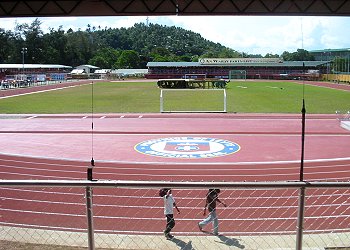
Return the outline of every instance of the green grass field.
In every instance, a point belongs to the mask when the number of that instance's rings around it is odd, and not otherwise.
[[[163,111],[176,111],[181,112],[192,111],[203,112],[207,111],[211,112],[224,111],[224,89],[195,89],[189,90],[178,89],[176,90],[167,90],[163,91]]]
[[[92,102],[93,100],[93,113],[157,113],[160,109],[160,91],[155,82],[96,82],[94,86],[88,85],[22,96],[0,99],[0,113],[5,114],[21,114],[88,113],[92,113]],[[250,113],[300,113],[303,95],[303,85],[290,82],[274,81],[259,82],[243,81],[238,82],[230,82],[227,87],[227,112]],[[334,114],[336,110],[350,110],[350,92],[313,86],[304,85],[306,106],[307,113]],[[167,100],[168,107],[176,107],[181,99],[181,105],[192,107],[196,101],[195,98],[182,98],[181,94],[172,100]],[[217,102],[218,98],[216,97],[212,99],[209,97],[201,100],[203,110],[209,110],[214,106],[213,102]]]

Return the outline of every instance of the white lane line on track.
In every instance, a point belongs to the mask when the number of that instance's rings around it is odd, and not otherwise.
[[[112,176],[116,176],[116,180],[118,176],[133,176],[154,177],[191,177],[191,178],[198,177],[204,177],[202,178],[211,177],[221,177],[224,175],[220,174],[215,174],[217,175],[211,174],[204,175],[202,174],[195,175],[187,174],[162,174],[130,173],[110,173],[104,172],[106,173],[96,173],[100,176],[105,175],[109,176],[109,178],[105,178],[106,179],[111,179],[110,177]],[[36,177],[44,178],[59,179],[80,180],[83,178],[64,177],[52,176],[42,175],[28,174],[9,172],[2,172],[1,170],[0,174],[4,174],[17,176]],[[225,177],[255,177],[257,178],[261,176],[266,176],[266,173],[262,173],[261,175],[249,175],[245,174],[241,175],[225,174]],[[287,173],[275,174],[269,174],[269,176],[296,176],[300,174],[296,171],[295,173],[285,174]]]
[[[64,195],[65,197],[70,196],[76,196],[81,197],[83,193],[54,192],[46,190],[38,190],[18,188],[12,188],[0,187],[0,190],[4,190],[11,191],[18,193],[23,192],[31,193],[35,193],[51,195]],[[112,199],[134,199],[141,200],[139,199],[154,200],[158,200],[159,202],[159,197],[155,196],[145,196],[147,195],[140,196],[136,194],[132,193],[131,195],[117,195],[95,194],[94,196],[96,197]],[[260,196],[254,196],[250,195],[248,196],[244,196],[229,198],[231,197],[226,197],[225,200],[235,200],[233,201],[242,200],[244,201],[249,200],[255,200],[259,199],[263,200],[267,200],[271,199],[272,195]],[[182,196],[178,194],[177,196],[181,201],[188,200],[192,201],[195,200],[203,201],[203,197],[194,197]],[[317,205],[312,206],[331,206],[350,205],[350,203],[343,203],[340,199],[339,203],[335,203],[324,205],[325,204]],[[346,197],[350,196],[350,193],[335,193],[337,194],[331,193],[332,197],[337,197],[338,200],[341,197]],[[280,199],[288,200],[291,199],[296,199],[300,196],[296,195],[280,196],[279,194],[278,197]],[[322,193],[320,194],[314,194],[311,196],[320,198],[324,197],[328,197],[331,195]],[[19,198],[4,197],[0,197],[1,198],[10,199],[8,200],[17,199]],[[97,203],[96,205],[103,206],[108,206],[108,204],[101,204]],[[203,191],[203,189],[192,189],[192,191]],[[113,201],[111,206],[118,206]],[[233,209],[239,209],[237,206]],[[37,201],[35,200],[27,200],[30,201]],[[24,198],[19,200],[25,200]],[[46,202],[41,200],[40,202]],[[248,208],[252,208],[249,205]],[[56,203],[61,203],[59,202],[53,202]],[[291,205],[287,205],[288,207]],[[262,206],[258,206],[258,208]],[[51,202],[51,200],[48,201]]]
[[[84,214],[71,214],[65,213],[47,212],[36,211],[24,210],[20,210],[12,209],[0,208],[0,211],[20,212],[21,213],[39,214],[50,215],[64,216],[77,217],[86,217],[86,215]]]
[[[81,197],[83,193],[72,193],[62,192],[43,190],[38,190],[18,188],[12,188],[0,187],[0,190],[15,191],[13,192],[19,193],[21,192],[45,194],[50,195],[64,195],[65,197],[70,196],[76,196]],[[96,194],[93,196],[111,199],[134,199],[141,200],[139,199],[154,200],[159,200],[159,196],[145,196],[147,195],[140,196],[138,195],[134,196],[134,192],[132,195],[116,195]],[[267,200],[271,199],[271,196],[254,196],[250,195],[248,197],[243,196],[231,198],[227,197],[226,200],[230,200],[231,199],[235,201],[238,200],[250,200],[263,199]],[[177,195],[178,199],[183,200],[191,200],[189,201],[197,200],[201,201],[204,199],[201,197],[195,197],[181,196]],[[290,196],[277,196],[281,199],[285,199],[287,200],[291,198],[298,198],[298,196],[288,195]],[[334,197],[344,197],[344,194],[333,194]],[[312,195],[315,197],[328,197],[328,195]],[[203,189],[192,189],[192,191],[203,191]],[[113,205],[117,205],[114,202]],[[349,196],[349,194],[345,196]]]
[[[181,165],[185,166],[190,165],[206,165],[204,166],[215,165],[260,165],[285,164],[296,163],[300,163],[300,159],[295,160],[277,161],[256,161],[248,162],[250,161],[242,162],[180,162],[171,162],[167,161],[161,162],[151,162],[129,161],[107,160],[99,160],[99,162],[104,163],[124,164],[137,165]],[[345,157],[343,158],[328,158],[320,159],[304,160],[304,163],[324,162],[341,161],[349,161],[350,157]],[[0,153],[0,158],[1,155],[8,156],[33,158],[33,160],[39,158],[30,155],[18,154],[8,154]],[[61,161],[84,161],[81,159],[71,159],[62,157],[58,159]],[[58,158],[49,157],[45,157],[41,156],[40,159],[43,160],[49,160],[54,161]],[[47,163],[42,163],[45,164]],[[64,166],[66,165],[61,165]]]
[[[40,212],[36,211],[24,210],[8,209],[0,208],[0,211],[4,211],[24,213],[34,214],[49,215],[57,216],[78,217],[86,217],[86,215],[84,214],[69,214],[65,213],[47,212]],[[116,216],[112,216],[94,215],[94,218],[112,219],[116,219],[139,220],[154,220],[159,221],[165,219],[162,217],[138,217]],[[266,217],[261,217],[263,218],[235,218],[235,221],[270,221],[282,221],[291,220],[295,221],[298,217],[291,217],[281,218],[283,217],[275,218],[271,218],[267,219]],[[323,216],[310,216],[304,218],[313,219],[337,218],[348,218],[348,215],[327,215]],[[181,221],[198,221],[198,219],[194,218],[186,219],[188,218],[179,218],[176,220]],[[220,221],[232,221],[232,219],[230,218],[221,218]]]
[[[47,92],[51,91],[60,90],[68,88],[71,88],[85,85],[89,85],[92,83],[88,83],[84,84],[71,86],[61,87],[52,89],[36,91],[25,93],[13,95],[8,96],[0,97],[0,99],[4,99],[8,98],[21,96],[34,94],[39,93]]]
[[[17,175],[19,176],[34,177],[38,178],[38,177],[47,179],[48,178],[55,180],[53,179],[73,180],[80,180],[83,178],[66,177],[68,176],[63,177],[59,176],[50,176],[42,175],[28,174],[18,173],[4,172],[0,172],[0,174],[14,175],[17,176]]]
[[[36,225],[30,224],[16,223],[0,222],[0,225],[12,226],[19,227],[29,227],[30,229],[34,229],[38,228],[43,229],[47,229],[54,230],[52,229],[59,230],[63,230],[78,231],[82,231],[86,232],[86,228],[80,228],[62,227],[52,226]]]
[[[199,168],[191,168],[187,167],[183,169],[174,166],[174,168],[148,168],[150,167],[145,168],[139,167],[140,168],[134,167],[118,167],[120,166],[112,167],[108,167],[98,166],[98,170],[116,170],[121,171],[119,170],[150,171],[167,171],[183,172],[183,171],[187,172],[192,171],[197,172]],[[39,166],[33,167],[8,165],[0,164],[1,169],[2,168],[17,169],[21,169],[37,171],[55,172],[66,173],[76,173],[81,174],[80,169],[83,167],[71,166],[71,169],[78,168],[78,171],[70,170],[65,170],[59,167],[63,166],[61,165],[53,164],[59,168],[55,169],[50,168],[48,169],[37,167]],[[282,166],[275,168],[236,168],[232,169],[228,168],[201,168],[202,171],[236,171],[234,172],[241,171],[267,171],[290,170],[294,170],[299,168],[299,166],[284,167]],[[331,165],[333,164],[322,165],[308,166],[304,166],[304,168],[309,170],[316,169],[320,170],[321,169],[325,169],[330,168],[334,171],[330,172],[316,172],[319,173],[335,173],[334,168],[341,167],[350,167],[350,162],[347,164],[337,164]],[[106,172],[97,172],[103,174]],[[314,173],[307,173],[312,175]],[[34,165],[35,163],[29,163]],[[41,164],[44,166],[47,164]],[[348,172],[350,173],[350,168]]]
[[[29,210],[20,210],[14,209],[0,208],[0,211],[14,212],[23,213],[33,214],[48,215],[57,216],[78,217],[86,217],[86,215],[84,214],[71,214],[65,213],[49,212],[45,212]],[[94,215],[94,218],[114,219],[118,219],[139,220],[155,220],[159,221],[165,219],[162,217],[137,217],[117,216],[112,216]],[[194,219],[179,218],[176,220],[188,221],[192,221],[197,220],[199,219]],[[287,217],[289,218],[271,218],[273,221],[274,219],[281,220],[285,219],[292,220],[297,219],[295,218],[291,218]],[[266,218],[253,218],[250,220],[262,220],[266,221]],[[224,219],[220,219],[221,221],[228,220],[226,221],[231,221],[233,220],[229,218],[227,219],[222,218]],[[239,220],[237,217],[235,220]],[[246,218],[242,219],[240,220],[246,220],[244,219]],[[249,220],[249,218],[246,219]]]
[[[4,197],[0,197],[0,198],[4,200],[26,202],[38,203],[61,204],[66,205],[81,206],[85,207],[85,204],[81,203],[66,202],[47,200],[41,200],[25,199]],[[258,206],[250,206],[232,207],[228,207],[224,210],[236,210],[257,209],[277,209],[292,208],[296,208],[299,206],[287,204],[285,205]],[[97,207],[102,207],[125,208],[130,208],[153,209],[163,209],[163,206],[157,206],[149,205],[151,206],[139,205],[121,205],[113,203],[107,204],[103,204],[95,203],[94,206]],[[350,203],[346,203],[338,202],[340,203],[324,204],[313,204],[312,208],[333,207],[346,206],[350,206]],[[182,208],[183,209],[194,210],[198,210],[202,211],[202,207],[195,207],[187,206]],[[126,198],[133,199],[147,199],[139,196],[129,196]],[[268,199],[275,198],[270,196],[265,198],[257,197],[260,199]],[[285,199],[298,198],[297,196],[289,197],[291,196],[283,198]],[[248,200],[250,196],[248,197],[242,197],[241,199]],[[177,196],[179,200],[183,200],[183,197]],[[346,194],[340,197],[347,197],[350,195]],[[312,196],[319,198],[323,196]],[[198,198],[199,200],[203,200],[203,198]],[[332,197],[336,197],[336,196],[332,194]],[[282,197],[278,196],[279,200]],[[328,195],[324,197],[330,197]],[[225,200],[229,200],[226,197]]]
[[[109,164],[114,163],[115,165],[122,164],[120,165],[126,164],[136,166],[131,168],[129,167],[124,169],[143,169],[136,167],[138,165],[147,166],[151,165],[156,167],[157,166],[159,167],[165,165],[182,166],[182,165],[186,166],[191,165],[198,166],[210,166],[215,165],[213,166],[221,165],[225,166],[248,165],[279,165],[295,163],[295,164],[299,164],[301,160],[296,160],[294,161],[279,161],[257,162],[204,162],[200,163],[192,162],[194,163],[188,162],[181,162],[183,163],[175,162],[140,162],[134,161],[136,162],[126,161],[118,161],[106,162]],[[81,168],[86,168],[86,165],[77,165],[63,164],[64,160],[60,163],[35,162],[38,159],[33,157],[33,161],[27,161],[7,159],[1,159],[1,152],[0,154],[0,162],[10,162],[22,164],[22,163],[27,164],[31,164],[49,166],[53,166]],[[304,163],[323,163],[330,162],[330,163],[338,161],[350,161],[350,157],[345,158],[338,158],[322,159],[304,160]],[[102,166],[99,168],[111,169],[115,169],[115,167]],[[338,163],[333,166],[347,166],[350,162],[349,162],[344,165]],[[54,159],[48,159],[50,160],[57,161],[56,157]],[[327,166],[332,166],[334,165],[327,164]],[[102,163],[105,161],[98,161]],[[45,158],[39,158],[42,159],[47,159]]]
[[[160,177],[164,178],[169,177],[198,178],[217,177],[223,177],[222,173],[214,174],[186,174],[182,173],[178,174],[160,174],[138,173],[129,173],[107,172],[97,173],[100,176],[108,175],[106,179],[111,179],[112,176],[116,176],[116,180],[120,176],[126,176],[131,177],[131,176],[154,177]],[[44,178],[59,179],[63,179],[78,180],[82,178],[67,177],[55,176],[42,175],[28,174],[9,172],[2,172],[1,170],[0,174],[4,174],[17,176],[36,177]],[[266,176],[266,171],[264,171],[260,174],[226,174],[223,176],[232,178],[236,177],[257,178],[262,176]],[[317,172],[305,174],[306,175],[321,175],[330,174],[349,173],[349,171],[335,171],[331,172]],[[269,174],[270,177],[283,176],[295,176],[299,175],[299,171],[294,173],[273,173]],[[330,177],[326,179],[331,179]],[[100,178],[103,179],[105,178]]]
[[[27,119],[28,120],[36,118],[38,116],[34,115],[36,116],[31,116],[25,119]]]

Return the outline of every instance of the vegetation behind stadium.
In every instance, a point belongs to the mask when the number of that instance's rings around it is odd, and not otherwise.
[[[263,56],[246,54],[205,39],[199,34],[178,27],[139,23],[129,28],[119,28],[97,27],[87,24],[86,29],[75,31],[71,29],[65,31],[62,26],[56,30],[52,28],[45,34],[41,27],[42,23],[39,19],[35,19],[31,24],[18,24],[13,31],[0,28],[0,63],[22,63],[21,48],[26,47],[28,50],[26,56],[26,63],[43,64],[58,64],[74,66],[85,64],[89,64],[104,68],[146,68],[147,62],[155,61],[159,62],[198,61],[198,57],[213,58],[262,57],[282,57],[285,61],[302,60],[315,60],[306,50],[300,49],[292,53],[286,51],[279,55],[267,54]]]

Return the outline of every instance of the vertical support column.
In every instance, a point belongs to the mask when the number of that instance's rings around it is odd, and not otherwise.
[[[296,249],[298,250],[302,250],[303,242],[303,233],[304,227],[303,229],[304,220],[305,202],[305,187],[301,187],[299,193],[299,198],[298,215],[297,230]]]
[[[92,187],[88,186],[86,188],[86,212],[87,216],[88,234],[88,249],[91,250],[95,250],[94,235],[93,213],[93,200]],[[93,157],[90,166],[88,166],[87,171],[87,178],[89,181],[93,181],[93,177],[92,175],[94,163]]]
[[[88,230],[88,248],[89,250],[93,250],[95,249],[94,238],[93,216],[92,205],[93,205],[92,198],[92,188],[90,187],[86,187],[86,210],[87,214]]]

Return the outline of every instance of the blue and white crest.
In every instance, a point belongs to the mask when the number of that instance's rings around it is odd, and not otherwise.
[[[218,157],[227,155],[235,153],[240,150],[240,146],[236,143],[226,140],[213,138],[199,137],[173,137],[169,138],[163,138],[145,141],[140,143],[135,146],[135,150],[141,153],[148,155],[160,157],[171,158],[193,159]]]

